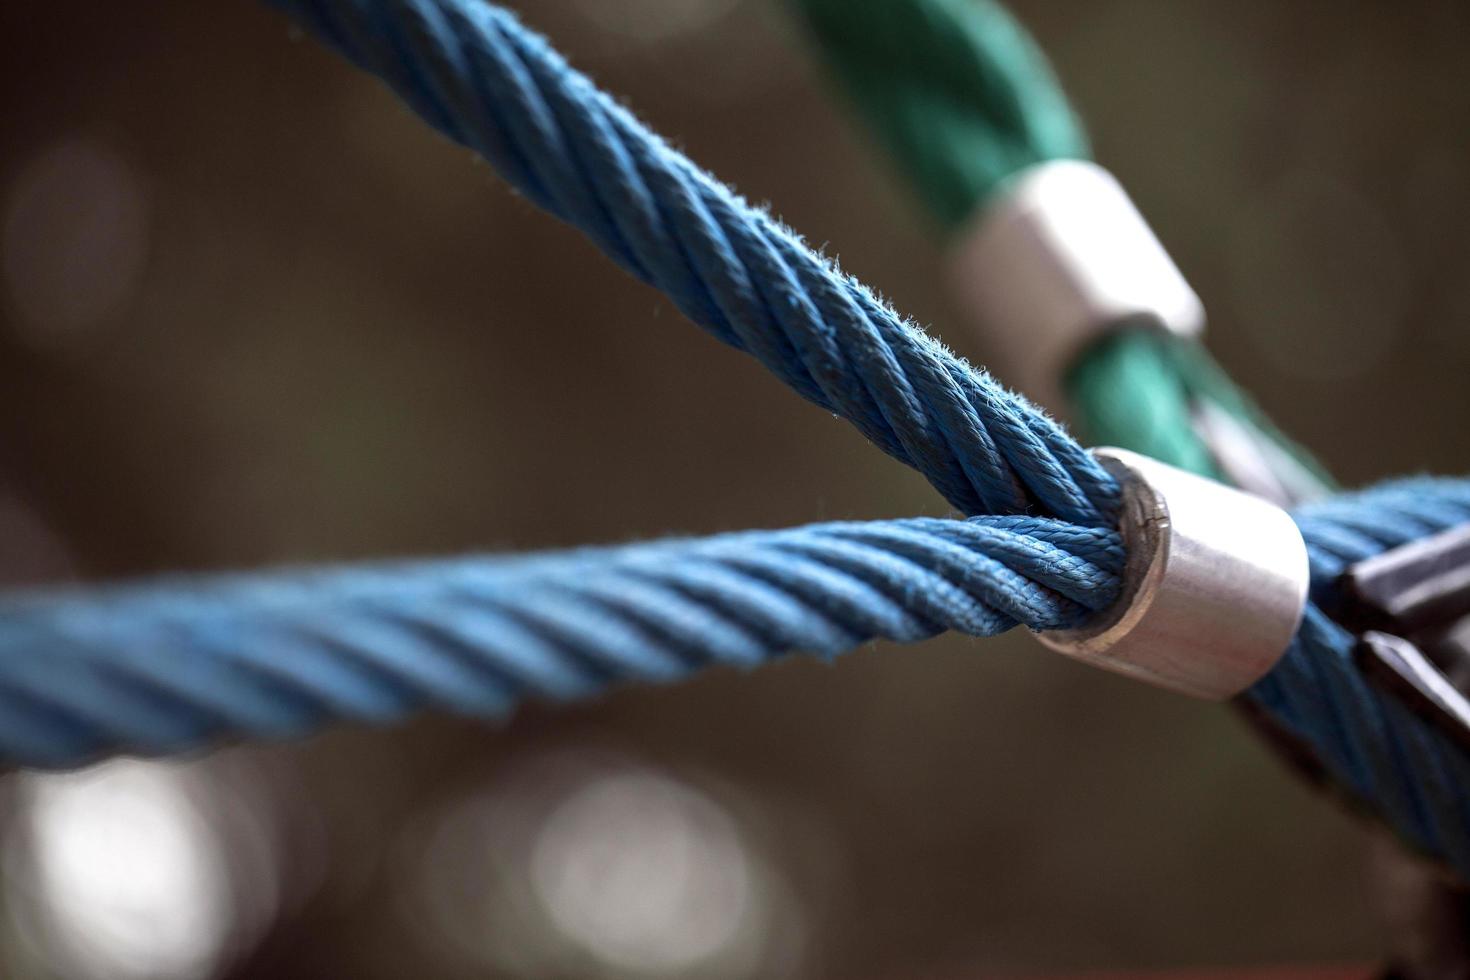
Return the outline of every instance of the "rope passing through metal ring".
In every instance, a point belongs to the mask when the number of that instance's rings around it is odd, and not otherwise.
[[[1308,553],[1300,530],[1286,511],[1258,497],[1125,450],[1104,447],[1093,454],[1124,486],[1119,528],[1128,554],[1121,597],[1112,607],[1077,628],[1039,634],[1044,644],[1066,655],[1188,695],[1221,701],[1243,692],[1271,670],[1290,645],[1305,612],[1310,576]]]

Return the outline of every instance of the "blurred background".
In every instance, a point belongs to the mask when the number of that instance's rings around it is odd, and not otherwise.
[[[1078,666],[1014,637],[868,648],[828,666],[801,658],[748,675],[716,670],[678,688],[625,690],[591,705],[526,708],[504,726],[428,718],[399,731],[338,730],[299,744],[227,748],[181,763],[115,762],[69,775],[0,777],[0,972],[9,977],[901,978],[1372,960],[1384,943],[1361,827],[1296,784],[1226,708],[1192,703]],[[375,557],[534,549],[819,520],[946,513],[926,483],[696,329],[565,228],[507,192],[486,166],[432,134],[382,90],[251,1],[102,3],[0,4],[0,578],[9,585]],[[1463,472],[1470,457],[1470,187],[1470,11],[1454,0],[1291,5],[1265,0],[1116,0],[1074,6],[1015,0],[1089,123],[1099,158],[1126,183],[1211,310],[1210,347],[1280,423],[1351,486],[1406,472]],[[945,303],[936,249],[908,200],[827,92],[777,0],[524,0],[524,18],[675,142],[979,363],[988,351]]]

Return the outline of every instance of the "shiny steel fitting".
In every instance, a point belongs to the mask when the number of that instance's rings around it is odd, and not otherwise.
[[[1120,184],[1105,170],[1089,161],[1059,160],[1041,164],[1020,173],[981,214],[971,233],[961,239],[952,252],[948,268],[954,291],[988,339],[995,339],[998,368],[1025,394],[1055,411],[1063,407],[1061,380],[1078,354],[1091,342],[1118,328],[1144,326],[1194,337],[1203,331],[1204,308]]]
[[[1307,552],[1300,532],[1287,512],[1259,498],[1125,450],[1109,448],[1093,450],[1100,463],[1118,478],[1124,491],[1120,531],[1128,554],[1122,594],[1115,605],[1077,629],[1039,633],[1044,644],[1066,655],[1188,695],[1220,701],[1238,694],[1266,674],[1288,648],[1303,615],[1309,581]]]

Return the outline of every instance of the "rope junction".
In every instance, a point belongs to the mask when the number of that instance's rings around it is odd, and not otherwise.
[[[105,751],[175,753],[224,736],[275,737],[302,734],[336,720],[385,723],[427,708],[481,716],[500,716],[525,696],[559,700],[590,696],[616,683],[672,681],[716,663],[749,668],[795,650],[831,656],[872,640],[919,641],[946,630],[991,637],[1019,624],[1038,630],[1071,626],[1116,599],[1123,552],[1115,532],[1020,516],[837,523],[509,559],[477,558],[231,577],[7,598],[0,606],[0,756],[30,765],[71,766]]]
[[[882,4],[852,4],[837,0],[790,0],[834,81],[887,152],[947,241],[962,238],[1017,175],[1049,160],[1089,157],[1085,132],[1040,51],[1020,26],[994,0],[891,0]],[[1395,773],[1437,766],[1444,747],[1425,750],[1396,700],[1381,704],[1345,656],[1351,639],[1321,611],[1342,612],[1335,579],[1349,564],[1438,525],[1428,510],[1405,526],[1394,517],[1415,515],[1413,500],[1401,499],[1369,519],[1347,514],[1338,503],[1306,511],[1300,525],[1312,553],[1314,596],[1322,606],[1308,611],[1297,646],[1251,694],[1271,724],[1314,755],[1313,763],[1359,800],[1378,800],[1389,821],[1410,843],[1442,856],[1452,847],[1451,808],[1463,805],[1463,780],[1393,783]],[[1158,331],[1124,328],[1090,344],[1061,380],[1079,426],[1095,441],[1124,447],[1218,480],[1242,476],[1223,465],[1219,427],[1245,447],[1283,498],[1310,499],[1323,495],[1333,481],[1306,453],[1283,435],[1196,342]]]
[[[689,317],[725,343],[752,354],[805,398],[846,418],[888,453],[922,472],[969,520],[920,519],[825,525],[517,559],[472,558],[13,596],[0,603],[0,753],[15,764],[69,767],[103,752],[174,753],[223,736],[293,736],[336,719],[387,722],[424,707],[495,716],[523,697],[580,698],[622,681],[669,681],[711,663],[751,666],[796,649],[828,656],[878,637],[911,642],[948,629],[985,637],[1019,624],[1042,630],[1073,625],[1116,599],[1124,555],[1115,530],[1118,484],[1055,423],[938,344],[662,141],[505,11],[474,0],[270,0],[355,63],[383,79],[438,130],[479,152],[528,199],[582,229],[625,269],[666,291]],[[1417,479],[1325,501],[1297,513],[1312,561],[1313,602],[1290,651],[1246,697],[1312,750],[1335,781],[1424,851],[1470,877],[1470,757],[1359,674],[1351,658],[1352,635],[1333,621],[1337,579],[1348,563],[1470,520],[1470,481]]]
[[[995,0],[887,0],[883,3],[851,3],[846,0],[791,0],[838,88],[873,132],[946,240],[952,243],[966,234],[990,202],[1023,170],[1051,160],[1091,158],[1090,142],[1045,59],[1025,30]],[[1218,479],[1229,476],[1220,467],[1218,446],[1192,421],[1203,403],[1235,421],[1248,438],[1267,448],[1268,460],[1289,486],[1319,494],[1332,483],[1306,453],[1288,441],[1199,345],[1151,330],[1123,330],[1092,345],[1062,381],[1078,424],[1092,443],[1125,447],[1172,465]]]

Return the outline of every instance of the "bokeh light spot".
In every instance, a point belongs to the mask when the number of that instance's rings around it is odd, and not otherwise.
[[[22,821],[5,854],[7,905],[12,914],[27,919],[19,928],[36,946],[40,959],[62,976],[78,978],[193,980],[214,975],[230,936],[233,910],[225,855],[192,797],[186,779],[175,767],[122,759],[72,774],[26,775],[21,785]]]
[[[718,808],[686,787],[647,773],[605,775],[581,789],[558,807],[537,839],[531,865],[534,889],[562,933],[604,961],[644,973],[681,974],[722,953],[737,937],[750,890],[749,863],[732,823]]]
[[[74,137],[42,151],[15,177],[7,191],[0,234],[0,264],[5,296],[21,340],[42,349],[72,348],[91,340],[129,306],[137,291],[147,259],[149,209],[143,185],[134,169],[107,145],[91,138]]]

